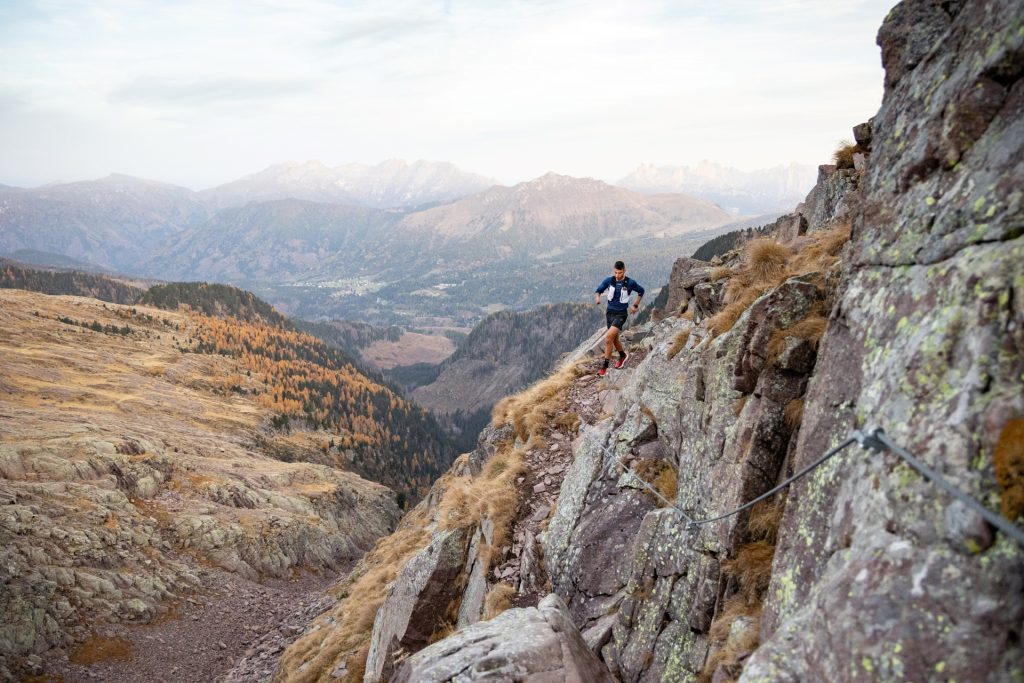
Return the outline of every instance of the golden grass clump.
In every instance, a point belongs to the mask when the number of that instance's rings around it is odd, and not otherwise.
[[[512,586],[505,582],[499,582],[492,587],[488,592],[485,598],[483,620],[487,621],[492,619],[508,609],[512,606],[512,599],[517,593],[516,589]]]
[[[747,523],[747,529],[752,538],[756,540],[763,540],[770,544],[774,545],[776,541],[779,527],[785,508],[785,497],[783,493],[770,500],[761,501],[751,509]]]
[[[830,228],[819,230],[803,238],[803,245],[790,261],[789,268],[790,275],[801,275],[813,272],[824,272],[836,266],[843,247],[849,240],[853,229],[849,222],[843,222],[834,225]]]
[[[735,272],[733,268],[724,266],[713,267],[709,272],[709,277],[712,282],[732,276]]]
[[[689,329],[684,329],[677,333],[670,348],[667,353],[667,358],[671,360],[684,348],[690,336],[691,330]]]
[[[1024,418],[1010,419],[1003,428],[998,441],[993,451],[993,457],[996,480],[1001,492],[1001,512],[1008,520],[1016,520],[1024,510]]]
[[[679,314],[680,318],[692,321],[694,318],[695,314],[692,306],[689,306]]]
[[[567,393],[573,381],[585,373],[585,359],[575,363],[563,365],[548,377],[539,381],[519,394],[504,398],[493,408],[492,419],[495,426],[512,425],[517,437],[528,444],[531,439],[539,439],[551,428],[553,421],[563,410]]]
[[[633,469],[639,477],[652,487],[667,500],[674,501],[678,492],[678,473],[674,466],[667,460],[659,458],[640,459]],[[657,507],[664,507],[664,502],[656,498]]]
[[[749,605],[741,595],[737,594],[728,599],[722,612],[712,624],[709,636],[712,644],[720,646],[710,653],[698,678],[701,683],[710,683],[715,672],[723,664],[731,676],[738,676],[742,669],[740,657],[754,650],[759,644],[759,638],[761,609],[760,605]],[[733,623],[740,618],[748,618],[752,620],[750,627],[745,630],[739,638],[729,639]]]
[[[494,545],[500,547],[506,545],[520,500],[517,478],[526,474],[527,470],[522,449],[503,449],[492,456],[478,477],[455,477],[442,498],[438,515],[442,527],[447,529],[468,527],[479,523],[485,516],[494,523]]]
[[[758,298],[790,277],[815,272],[824,272],[838,265],[841,248],[849,239],[852,230],[848,222],[814,233],[803,240],[800,250],[794,253],[791,248],[768,238],[754,239],[745,245],[742,265],[733,269],[723,293],[724,308],[708,320],[707,325],[713,335],[718,336],[731,329],[739,318]]]
[[[838,169],[850,169],[854,168],[853,155],[863,151],[859,145],[849,140],[842,140],[833,154],[833,160]]]
[[[749,241],[745,246],[745,267],[749,269],[754,284],[762,283],[769,284],[777,282],[786,272],[787,263],[792,253],[790,248],[770,238],[760,238]]]
[[[722,561],[722,570],[735,577],[748,601],[757,601],[767,588],[771,575],[771,568],[775,550],[773,545],[764,540],[761,540],[746,544],[739,549],[734,559]]]
[[[709,319],[707,323],[708,328],[714,336],[718,336],[731,329],[744,311],[748,309],[753,302],[768,290],[767,286],[747,288],[734,300],[729,303],[724,308]]]
[[[806,317],[787,328],[775,330],[772,335],[767,346],[768,358],[774,363],[781,355],[785,348],[787,338],[794,338],[807,340],[815,350],[816,349],[827,327],[827,320],[821,315],[819,306]]]
[[[801,425],[804,406],[804,401],[803,397],[797,397],[788,402],[784,409],[784,419],[787,426],[792,430],[795,430]]]

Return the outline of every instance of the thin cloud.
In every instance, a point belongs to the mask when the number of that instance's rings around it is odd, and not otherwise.
[[[154,106],[183,107],[260,102],[316,93],[317,85],[312,81],[298,81],[290,79],[270,79],[228,78],[204,80],[178,81],[163,80],[156,77],[138,77],[131,82],[115,88],[109,95],[109,101],[113,104],[141,104]]]
[[[5,128],[0,129],[0,182],[26,184],[51,178],[97,177],[119,170],[191,185],[209,185],[285,160],[316,157],[331,165],[392,157],[449,160],[466,169],[513,182],[551,170],[616,180],[642,162],[689,165],[704,157],[749,170],[795,160],[809,164],[827,161],[836,142],[876,111],[882,94],[882,74],[875,36],[892,0],[850,0],[841,4],[807,0],[721,0],[708,4],[672,0],[479,2],[469,3],[393,0],[361,4],[328,0],[253,0],[245,5],[215,2],[136,3],[123,0],[5,2],[0,13],[0,93],[12,93],[20,103],[0,97]],[[79,130],[94,131],[79,141]]]

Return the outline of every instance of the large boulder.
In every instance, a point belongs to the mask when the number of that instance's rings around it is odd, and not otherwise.
[[[395,661],[406,654],[420,650],[439,628],[453,601],[459,599],[459,587],[455,579],[464,571],[469,533],[464,529],[454,529],[435,533],[429,545],[414,556],[403,568],[389,590],[385,601],[376,614],[364,679],[365,683],[376,683],[389,679],[394,670]]]
[[[536,608],[509,609],[491,621],[480,622],[426,648],[406,659],[391,681],[395,683],[427,683],[489,681],[519,681],[523,683],[610,683],[614,680],[596,657],[590,652],[562,602],[555,594],[543,598]]]

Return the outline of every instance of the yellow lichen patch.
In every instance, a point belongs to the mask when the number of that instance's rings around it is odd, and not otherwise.
[[[1001,490],[1001,510],[1003,515],[1010,520],[1016,520],[1024,510],[1024,419],[1016,418],[1007,422],[993,451],[993,459],[997,484]]]

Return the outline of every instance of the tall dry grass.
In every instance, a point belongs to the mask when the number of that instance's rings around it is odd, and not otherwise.
[[[715,337],[731,329],[739,318],[758,298],[790,277],[828,271],[839,263],[839,254],[843,246],[849,239],[851,230],[849,224],[841,224],[828,229],[817,231],[803,240],[798,251],[769,238],[761,238],[749,241],[744,247],[742,261],[728,277],[723,296],[725,307],[707,321],[708,328]]]

